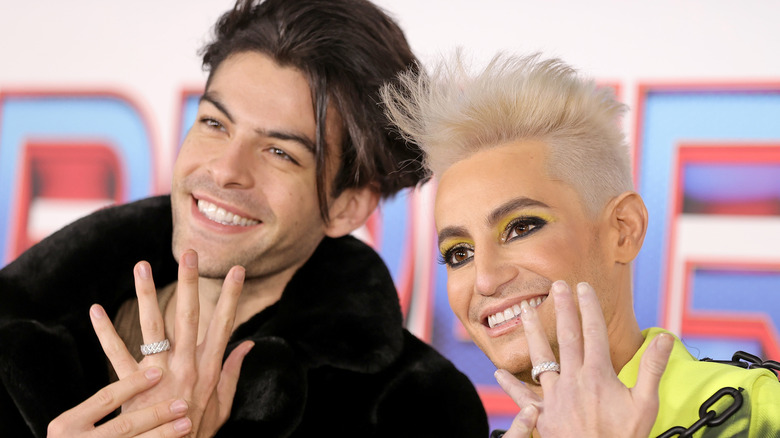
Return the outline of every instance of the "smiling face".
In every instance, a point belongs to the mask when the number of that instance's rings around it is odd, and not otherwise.
[[[305,262],[327,232],[327,227],[320,215],[317,196],[314,145],[316,127],[310,89],[304,75],[294,68],[282,67],[265,55],[257,52],[242,52],[230,56],[213,72],[209,86],[200,102],[195,123],[187,135],[175,164],[172,191],[174,231],[173,250],[176,257],[190,247],[198,252],[201,275],[205,277],[223,277],[234,264],[247,268],[247,277],[262,277],[284,272],[292,272]],[[329,108],[326,126],[326,141],[333,157],[339,156],[335,147],[341,143],[340,120],[336,111]],[[328,176],[336,172],[338,157],[329,162]]]
[[[611,263],[600,241],[605,225],[586,213],[578,194],[566,183],[551,179],[546,170],[547,145],[536,141],[519,141],[480,151],[452,165],[441,175],[436,196],[435,214],[440,250],[448,269],[448,294],[451,307],[474,341],[497,366],[519,375],[526,374],[531,367],[519,312],[519,304],[525,300],[536,307],[544,324],[550,343],[557,355],[553,303],[546,300],[551,284],[557,280],[564,280],[573,286],[578,282],[587,281],[599,292],[608,325],[612,314]]]

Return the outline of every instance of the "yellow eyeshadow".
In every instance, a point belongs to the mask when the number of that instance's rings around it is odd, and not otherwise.
[[[526,210],[521,213],[513,213],[502,218],[497,224],[496,232],[499,237],[503,234],[510,223],[516,219],[522,217],[536,217],[541,219],[547,222],[547,223],[551,223],[555,221],[555,218],[548,213],[539,211]]]
[[[474,244],[473,240],[453,239],[447,239],[440,245],[439,250],[442,255],[446,254],[448,251],[456,246],[463,244],[473,246]]]

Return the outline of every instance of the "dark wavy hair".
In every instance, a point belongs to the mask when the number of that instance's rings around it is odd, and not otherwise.
[[[403,188],[414,186],[423,180],[426,174],[421,164],[421,152],[417,145],[405,141],[391,129],[385,116],[378,92],[383,83],[395,81],[398,74],[409,69],[417,72],[418,64],[399,26],[376,5],[364,0],[238,0],[234,8],[224,14],[215,25],[215,39],[201,50],[204,69],[209,71],[209,82],[221,63],[231,55],[239,52],[254,51],[268,55],[282,66],[291,66],[299,70],[307,79],[311,90],[316,124],[315,155],[317,166],[317,190],[321,216],[328,221],[327,184],[329,177],[333,183],[331,195],[337,197],[344,189],[369,186],[384,198],[391,196]],[[336,176],[326,175],[327,148],[325,142],[325,123],[329,101],[333,103],[343,119],[343,140],[340,148],[342,159]]]

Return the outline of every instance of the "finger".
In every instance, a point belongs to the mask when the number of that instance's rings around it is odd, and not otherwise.
[[[192,431],[192,422],[188,417],[184,417],[168,423],[167,423],[147,432],[137,435],[136,438],[176,438],[185,436]]]
[[[523,408],[529,405],[541,405],[542,399],[536,394],[524,383],[507,371],[503,369],[498,369],[494,374],[495,379],[507,395],[521,408]]]
[[[189,422],[191,430],[191,422],[187,420],[180,424],[175,420],[182,419],[187,412],[188,407],[185,400],[163,401],[149,407],[128,413],[123,413],[117,417],[97,427],[91,435],[98,438],[119,437],[135,437],[139,436],[160,437],[177,437],[185,435],[188,431],[185,426]]]
[[[547,335],[535,309],[529,305],[525,300],[521,304],[521,316],[528,347],[531,363],[535,366],[548,361],[555,361],[555,357],[550,345]],[[544,384],[543,378],[552,381],[549,379],[557,379],[559,373],[549,372],[544,372],[537,379]]]
[[[135,285],[139,308],[139,313],[141,329],[144,343],[147,344],[161,341],[166,338],[163,319],[159,308],[159,304],[157,298],[157,292],[153,281],[151,267],[147,261],[141,261],[136,264],[134,270]],[[159,354],[151,356],[161,356]]]
[[[163,371],[156,366],[130,374],[125,378],[106,386],[89,398],[64,414],[66,417],[76,419],[92,425],[118,408],[125,402],[140,393],[150,388],[159,382]]]
[[[584,351],[584,362],[597,369],[602,370],[613,370],[611,362],[611,357],[608,336],[607,337],[606,325],[601,306],[595,291],[588,283],[582,283],[577,284],[577,293],[582,319]]]
[[[671,335],[663,333],[653,339],[643,355],[640,362],[636,384],[631,391],[634,399],[644,410],[648,409],[657,410],[658,402],[658,389],[661,378],[666,368],[671,351],[673,347],[674,341]]]
[[[557,336],[559,347],[559,355],[562,366],[562,372],[569,370],[577,370],[581,367],[583,359],[583,347],[581,323],[571,290],[567,283],[563,281],[556,281],[551,288],[556,317]]]
[[[195,352],[197,344],[199,319],[198,266],[198,254],[192,250],[186,250],[180,258],[178,276],[175,326],[174,334],[176,342],[175,350],[180,353],[175,356],[194,365]]]
[[[128,351],[124,341],[120,338],[102,306],[95,304],[90,309],[90,318],[95,332],[98,338],[104,352],[111,363],[120,380],[138,369],[138,365],[132,354]]]
[[[504,433],[502,438],[528,438],[531,434],[536,426],[539,414],[537,407],[533,405],[528,405],[520,410],[517,416],[513,420],[509,430],[505,433]]]
[[[137,435],[136,438],[176,438],[185,436],[192,431],[192,422],[188,417],[184,417],[168,423],[167,423],[147,432]]]
[[[229,417],[232,406],[233,397],[234,398],[242,364],[245,357],[254,346],[254,342],[250,341],[245,341],[233,350],[225,361],[217,388],[217,397],[219,404],[219,415],[220,421],[225,421]]]
[[[226,347],[234,326],[237,303],[242,290],[245,273],[244,267],[238,266],[234,266],[229,272],[223,283],[222,290],[213,316],[209,324],[206,335],[203,356],[206,360],[205,366],[218,370],[222,365],[222,361]]]

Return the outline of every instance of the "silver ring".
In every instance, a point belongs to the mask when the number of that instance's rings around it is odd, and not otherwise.
[[[539,384],[538,376],[545,372],[552,371],[560,373],[560,366],[557,362],[553,361],[547,361],[537,365],[532,368],[532,379],[534,383]]]
[[[140,346],[141,353],[145,356],[156,354],[161,352],[170,350],[171,347],[168,339],[165,339],[162,341],[146,344]]]

